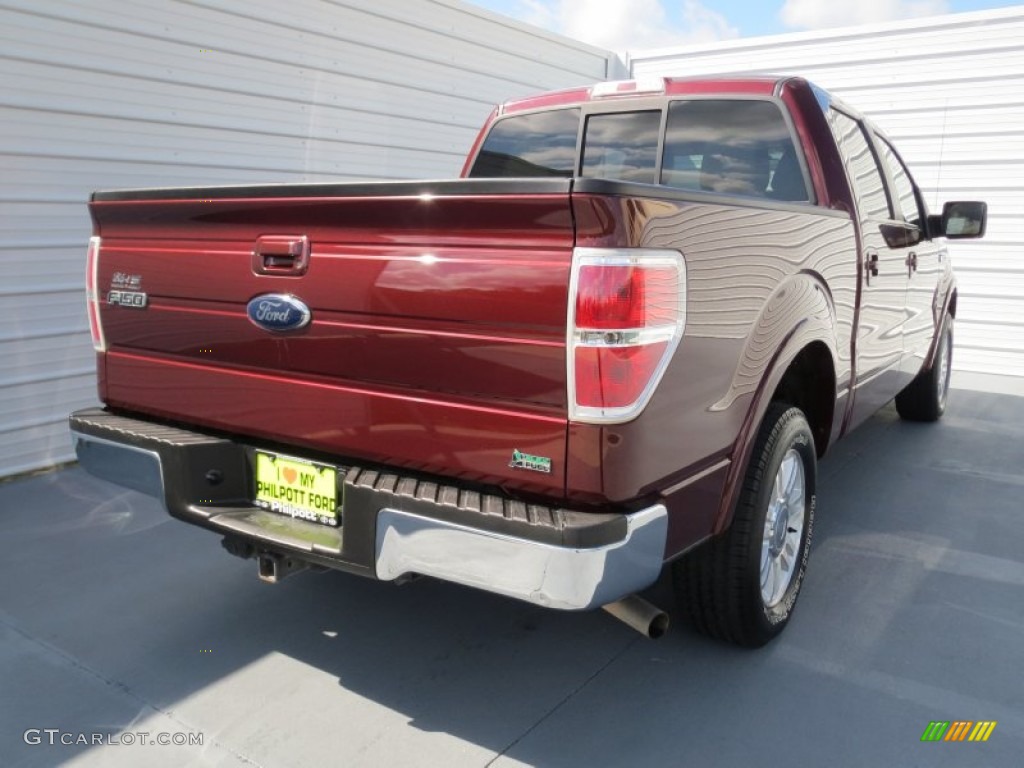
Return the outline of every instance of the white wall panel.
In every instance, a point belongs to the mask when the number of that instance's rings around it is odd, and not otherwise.
[[[985,199],[991,206],[988,237],[976,242],[950,242],[950,248],[960,281],[955,368],[1024,377],[1024,109],[1024,5],[1006,9],[856,28],[733,41],[697,47],[631,53],[632,74],[674,76],[765,73],[802,75],[821,85],[873,118],[894,139],[933,209],[950,199]]]
[[[540,91],[606,79],[611,54],[495,15],[455,0],[223,0],[94,0],[0,1],[0,319],[0,477],[71,458],[65,420],[69,411],[95,402],[95,382],[81,284],[90,225],[85,204],[94,188],[455,176],[478,128],[494,103]]]

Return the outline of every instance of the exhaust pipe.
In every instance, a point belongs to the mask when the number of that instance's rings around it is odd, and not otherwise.
[[[258,569],[258,575],[261,581],[272,584],[276,584],[291,574],[307,569],[309,565],[301,561],[271,553],[264,552],[257,555]]]
[[[663,636],[669,627],[669,618],[668,614],[635,594],[602,606],[605,611],[647,637],[651,639],[657,639]]]

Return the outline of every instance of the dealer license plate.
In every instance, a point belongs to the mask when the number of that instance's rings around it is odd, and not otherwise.
[[[337,485],[337,469],[331,466],[261,451],[255,451],[255,504],[270,511],[331,526],[338,526],[340,521]]]

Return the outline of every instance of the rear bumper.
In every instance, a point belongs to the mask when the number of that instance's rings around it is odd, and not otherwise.
[[[661,569],[666,533],[666,508],[660,504],[626,516],[627,532],[622,540],[602,547],[574,549],[549,545],[523,538],[496,534],[385,508],[377,515],[376,558],[376,576],[383,580],[392,580],[408,573],[419,573],[528,601],[547,607],[567,610],[596,608],[647,587],[656,580]]]
[[[526,504],[506,498],[429,479],[419,479],[386,469],[371,469],[340,463],[344,502],[342,527],[333,528],[269,512],[252,505],[248,500],[252,483],[251,446],[220,437],[91,409],[72,414],[70,424],[80,464],[93,475],[159,498],[172,516],[252,545],[252,554],[286,554],[306,562],[388,581],[415,574],[426,575],[558,609],[573,610],[595,608],[645,588],[655,581],[662,568],[667,530],[667,510],[660,504],[628,513],[590,513]]]

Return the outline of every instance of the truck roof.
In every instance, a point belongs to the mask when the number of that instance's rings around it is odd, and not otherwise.
[[[761,95],[771,95],[781,83],[799,78],[788,76],[703,77],[678,78],[655,76],[644,76],[635,79],[605,82],[550,92],[505,102],[499,109],[499,114],[503,114],[566,105],[633,97],[662,95],[738,94]],[[820,102],[824,99],[826,103],[832,99],[831,95],[809,82]]]

